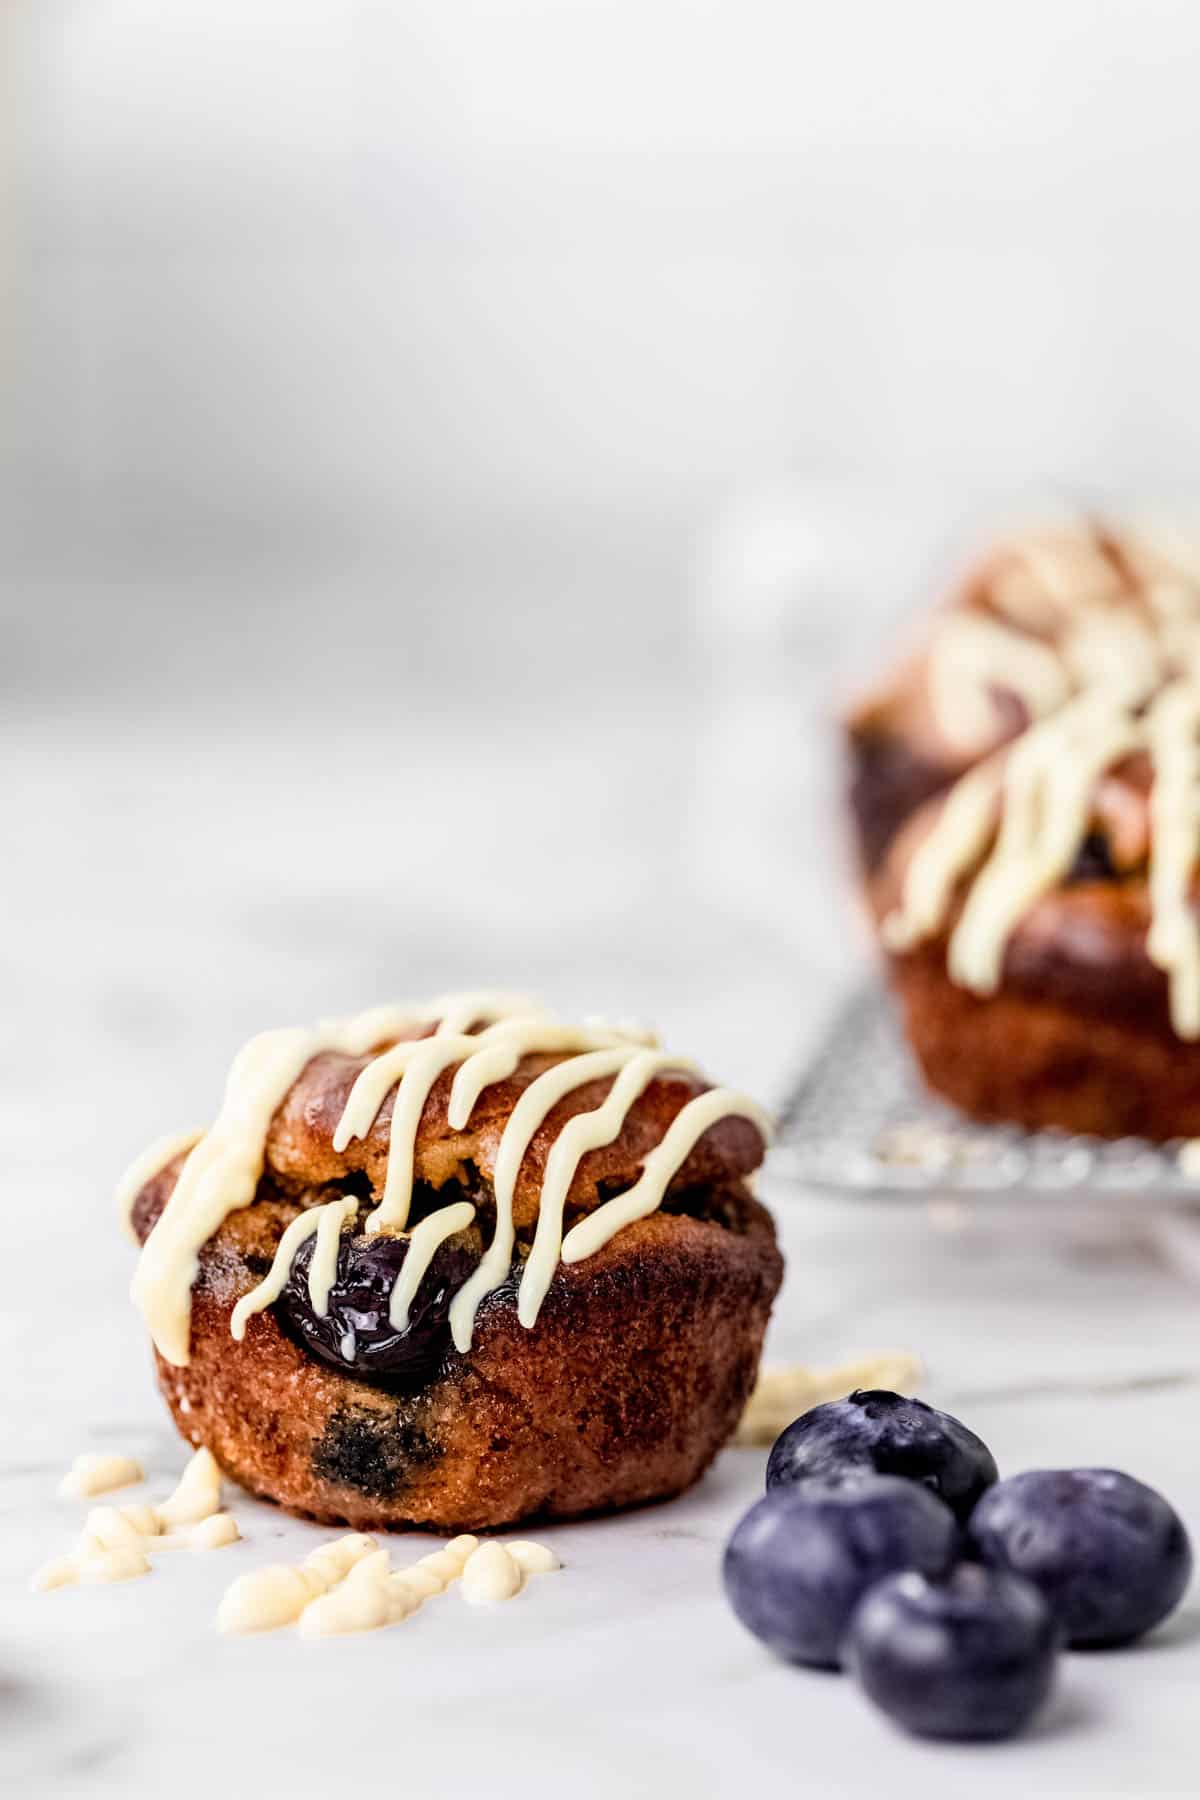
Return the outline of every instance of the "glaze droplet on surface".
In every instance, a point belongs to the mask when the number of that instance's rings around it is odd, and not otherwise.
[[[39,1568],[32,1579],[34,1590],[45,1591],[69,1585],[88,1585],[132,1579],[150,1572],[149,1556],[171,1549],[214,1550],[239,1541],[240,1533],[232,1516],[220,1510],[220,1470],[210,1451],[203,1447],[192,1456],[171,1496],[157,1505],[140,1501],[91,1509],[73,1551]]]
[[[86,1498],[140,1483],[144,1480],[144,1472],[139,1462],[132,1458],[117,1454],[101,1453],[81,1453],[75,1457],[69,1470],[60,1483],[58,1491],[61,1498]]]

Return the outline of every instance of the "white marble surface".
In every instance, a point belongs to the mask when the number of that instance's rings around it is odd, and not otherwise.
[[[857,959],[853,930],[829,860],[827,766],[815,752],[794,764],[793,805],[753,863],[752,826],[775,801],[757,785],[738,819],[712,807],[712,771],[736,794],[741,720],[770,733],[771,702],[714,712],[704,697],[663,704],[626,686],[597,751],[598,694],[553,715],[521,695],[492,720],[486,748],[454,713],[366,725],[351,693],[313,731],[313,712],[264,724],[257,701],[125,711],[124,720],[16,713],[2,729],[18,827],[10,836],[2,1092],[6,1288],[0,1355],[6,1399],[0,1454],[0,1769],[23,1795],[367,1794],[390,1787],[419,1796],[728,1795],[744,1791],[947,1796],[1195,1793],[1200,1616],[1195,1600],[1140,1650],[1065,1660],[1059,1696],[1026,1741],[983,1751],[905,1742],[841,1680],[780,1667],[741,1631],[721,1601],[717,1574],[721,1539],[760,1486],[762,1455],[730,1450],[696,1491],[670,1507],[549,1532],[567,1567],[496,1612],[475,1612],[453,1595],[387,1635],[307,1646],[289,1637],[227,1643],[212,1630],[216,1600],[234,1572],[307,1549],[326,1535],[235,1495],[245,1543],[212,1556],[177,1557],[126,1588],[29,1594],[29,1570],[68,1541],[81,1509],[53,1498],[56,1480],[79,1449],[108,1446],[142,1455],[160,1492],[183,1464],[150,1380],[146,1350],[125,1295],[132,1254],[116,1233],[108,1197],[114,1173],[144,1140],[211,1110],[229,1053],[252,1028],[393,994],[480,981],[533,984],[567,1007],[649,1015],[721,1073],[772,1096]],[[822,1202],[768,1180],[790,1263],[771,1342],[775,1356],[828,1363],[862,1350],[909,1347],[927,1359],[929,1395],[963,1411],[1007,1467],[1112,1461],[1163,1487],[1200,1531],[1196,1295],[1145,1240],[1013,1231],[1000,1216],[942,1229],[923,1212]]]

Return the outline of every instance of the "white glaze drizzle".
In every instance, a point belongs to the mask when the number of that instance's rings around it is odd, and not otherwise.
[[[392,1569],[388,1553],[372,1537],[352,1534],[321,1547],[298,1565],[275,1565],[243,1574],[227,1590],[217,1614],[218,1629],[229,1635],[259,1633],[298,1623],[300,1636],[311,1639],[371,1631],[399,1623],[461,1581],[465,1597],[475,1604],[505,1600],[520,1592],[530,1577],[556,1571],[563,1566],[555,1552],[545,1545],[522,1539],[506,1545],[463,1534],[404,1568]]]
[[[948,968],[953,980],[978,993],[991,993],[998,986],[1005,947],[1021,916],[1068,871],[1086,832],[1096,781],[1105,768],[1138,746],[1138,732],[1128,713],[1102,696],[1089,694],[1019,740],[1007,759],[1003,811],[994,849],[973,883],[949,944]]]
[[[34,1589],[47,1590],[69,1585],[123,1581],[150,1572],[149,1555],[172,1549],[213,1550],[238,1541],[240,1534],[231,1515],[220,1510],[220,1470],[210,1451],[202,1448],[191,1457],[172,1495],[157,1505],[141,1502],[92,1508],[73,1551],[43,1566],[33,1578]]]
[[[926,836],[915,848],[904,872],[898,906],[882,920],[881,933],[885,946],[899,954],[936,932],[947,914],[958,881],[982,858],[992,832],[1003,790],[1004,758],[997,756],[973,769],[952,787]]]
[[[1001,818],[991,853],[972,880],[948,947],[947,970],[957,983],[982,995],[996,991],[1005,948],[1020,918],[1068,871],[1088,828],[1095,785],[1105,770],[1136,750],[1148,749],[1152,760],[1148,956],[1167,973],[1172,1025],[1180,1039],[1200,1039],[1200,931],[1190,897],[1200,849],[1200,684],[1183,678],[1164,685],[1143,717],[1137,715],[1120,689],[1090,691],[1016,741],[1007,754],[975,769],[952,789],[937,821],[909,861],[897,909],[882,922],[887,947],[903,952],[937,931],[945,921],[957,885],[978,862],[993,830],[997,789],[994,769],[1003,766]]]
[[[1145,698],[1158,686],[1178,653],[1166,633],[1157,633],[1146,618],[1128,607],[1094,607],[1068,630],[1062,641],[1062,659],[1070,672],[1072,688],[1102,687],[1107,690],[1121,689],[1133,702]]]
[[[1120,542],[1125,559],[1145,584],[1149,594],[1161,606],[1172,609],[1182,604],[1181,594],[1190,593],[1194,602],[1196,592],[1200,589],[1200,537],[1172,522],[1152,519],[1136,520],[1122,532]]]
[[[1151,848],[1148,877],[1152,920],[1146,944],[1151,961],[1168,973],[1172,1024],[1179,1037],[1188,1041],[1200,1037],[1200,931],[1190,896],[1200,846],[1200,687],[1182,682],[1165,688],[1147,714],[1146,729],[1155,774],[1150,796]]]
[[[559,1571],[562,1567],[561,1559],[551,1547],[531,1540],[514,1540],[505,1547],[525,1576]]]
[[[468,1202],[458,1202],[439,1209],[418,1223],[410,1234],[409,1245],[400,1273],[394,1285],[389,1304],[389,1320],[395,1331],[402,1332],[408,1329],[410,1309],[420,1284],[437,1250],[447,1239],[468,1227],[475,1215],[475,1206]]]
[[[495,1540],[490,1540],[477,1548],[466,1561],[462,1577],[462,1596],[471,1604],[493,1604],[507,1600],[519,1593],[523,1583],[523,1573],[520,1565],[503,1544]]]
[[[356,1564],[378,1552],[377,1540],[364,1534],[352,1533],[319,1547],[298,1565],[277,1564],[247,1572],[236,1579],[225,1592],[217,1614],[217,1628],[226,1634],[241,1635],[277,1629],[298,1619],[306,1606],[344,1580]]]
[[[375,1008],[344,1021],[329,1021],[311,1030],[287,1028],[258,1035],[233,1060],[219,1117],[188,1155],[166,1207],[143,1247],[131,1289],[163,1358],[176,1366],[185,1366],[189,1357],[191,1294],[201,1247],[229,1215],[252,1202],[262,1171],[266,1138],[273,1116],[309,1061],[325,1050],[360,1056],[387,1039],[401,1037],[435,1020],[466,1017],[468,1023],[504,1015],[519,1003],[516,997],[482,990],[416,1006]]]
[[[656,1209],[674,1176],[704,1132],[726,1116],[748,1117],[766,1139],[770,1128],[765,1114],[751,1100],[725,1089],[712,1090],[686,1105],[645,1163],[634,1188],[604,1205],[561,1240],[565,1199],[582,1156],[618,1136],[630,1107],[658,1071],[671,1068],[692,1072],[692,1065],[646,1046],[645,1031],[565,1025],[517,996],[475,995],[445,998],[420,1009],[383,1009],[309,1033],[281,1031],[253,1041],[234,1063],[213,1149],[204,1139],[185,1163],[179,1183],[145,1248],[134,1288],[160,1349],[169,1361],[186,1361],[191,1286],[201,1245],[227,1215],[254,1196],[271,1117],[308,1060],[325,1048],[358,1055],[383,1039],[437,1019],[433,1036],[403,1039],[374,1056],[355,1079],[333,1137],[337,1151],[368,1134],[390,1091],[395,1088],[383,1196],[366,1221],[367,1231],[404,1231],[411,1206],[416,1137],[424,1107],[440,1074],[457,1065],[447,1108],[451,1129],[464,1130],[484,1088],[509,1077],[527,1055],[566,1056],[532,1081],[519,1098],[502,1133],[493,1169],[496,1227],[480,1265],[454,1298],[449,1319],[457,1348],[469,1350],[478,1306],[509,1274],[515,1239],[513,1203],[521,1162],[553,1107],[588,1081],[617,1076],[604,1103],[568,1121],[548,1155],[533,1251],[522,1279],[519,1312],[522,1324],[532,1327],[559,1258],[572,1263],[594,1253],[626,1224]],[[301,1214],[284,1231],[267,1277],[234,1308],[231,1333],[240,1340],[249,1317],[278,1299],[298,1247],[316,1231],[318,1239],[308,1277],[315,1310],[326,1307],[341,1228],[357,1207],[352,1200],[339,1200]],[[414,1295],[440,1244],[470,1223],[474,1208],[458,1201],[434,1212],[416,1226],[391,1301],[392,1318],[403,1330]],[[230,1184],[222,1207],[222,1182]]]
[[[968,752],[994,740],[999,722],[993,691],[999,687],[1016,695],[1033,721],[1053,711],[1069,697],[1071,683],[1062,659],[1052,648],[983,614],[951,613],[939,625],[931,642],[928,669],[929,699],[939,730],[952,746]]]
[[[1160,540],[1131,533],[1107,532],[1133,576],[1126,576],[1107,553],[1094,527],[1084,523],[1061,530],[1029,534],[1006,545],[985,585],[993,614],[969,608],[950,609],[937,623],[929,645],[926,688],[935,724],[950,746],[969,753],[993,744],[1003,723],[994,698],[997,689],[1016,695],[1032,723],[1053,713],[1075,690],[1116,681],[1145,697],[1165,678],[1200,667],[1200,546],[1179,536]]]
[[[308,1283],[309,1297],[314,1313],[319,1317],[327,1317],[329,1294],[335,1280],[342,1227],[357,1210],[356,1203],[350,1196],[345,1201],[328,1203],[318,1209],[320,1215],[316,1231],[316,1240],[310,1265]]]
[[[995,820],[997,793],[1001,799],[999,828],[990,854],[972,882],[948,948],[948,969],[953,980],[973,991],[990,994],[996,987],[1007,941],[1023,913],[1069,868],[1087,827],[1093,788],[1103,769],[1139,744],[1136,722],[1116,697],[1090,692],[1026,733],[1001,758],[975,769],[953,788],[937,822],[912,859],[905,874],[898,909],[883,921],[883,937],[889,948],[904,951],[940,928],[958,883],[984,852]]]
[[[461,1578],[480,1542],[471,1534],[464,1534],[405,1568],[393,1571],[387,1551],[381,1551],[357,1564],[345,1581],[322,1598],[305,1607],[300,1619],[300,1635],[312,1638],[374,1630],[404,1621],[420,1608],[426,1600],[439,1595]]]
[[[204,1135],[202,1129],[189,1132],[170,1134],[157,1138],[128,1166],[117,1186],[114,1199],[121,1226],[127,1238],[136,1245],[140,1242],[132,1226],[132,1212],[137,1199],[145,1186],[182,1152],[193,1148]]]
[[[723,1117],[738,1116],[748,1119],[766,1140],[771,1129],[766,1114],[749,1098],[724,1089],[713,1089],[689,1102],[675,1118],[660,1144],[644,1159],[642,1175],[633,1187],[611,1199],[574,1225],[562,1245],[562,1262],[572,1265],[592,1255],[625,1226],[649,1215],[660,1206],[671,1180],[705,1132]]]
[[[279,1298],[296,1254],[302,1244],[315,1233],[317,1240],[309,1270],[308,1293],[314,1312],[323,1317],[328,1311],[328,1295],[334,1279],[341,1228],[357,1211],[358,1203],[352,1196],[329,1202],[301,1213],[287,1226],[281,1237],[270,1270],[260,1283],[238,1301],[231,1316],[230,1333],[238,1342],[243,1339],[248,1318],[273,1304]]]
[[[682,1073],[696,1073],[695,1066],[656,1049],[609,1053],[618,1075],[605,1101],[597,1109],[577,1115],[566,1123],[548,1154],[539,1203],[538,1220],[532,1247],[523,1272],[518,1295],[518,1313],[521,1324],[532,1328],[554,1275],[561,1251],[563,1213],[569,1189],[584,1155],[613,1141],[620,1131],[629,1108],[657,1073],[672,1070]],[[603,1051],[593,1060],[599,1063]]]
[[[550,1111],[569,1093],[589,1081],[609,1076],[638,1051],[632,1046],[602,1046],[551,1068],[533,1081],[520,1097],[504,1129],[492,1174],[496,1216],[493,1239],[479,1265],[455,1297],[450,1310],[452,1340],[461,1352],[470,1348],[477,1307],[508,1277],[515,1240],[513,1202],[518,1174],[528,1147]]]
[[[990,600],[1004,615],[1023,628],[1038,631],[1052,631],[1096,605],[1117,600],[1125,588],[1121,575],[1103,549],[1091,524],[1081,521],[1061,528],[1030,532],[1011,541],[1006,547],[1008,561],[988,584]]]
[[[144,1473],[140,1464],[135,1459],[113,1453],[80,1453],[73,1461],[70,1469],[59,1484],[58,1492],[60,1497],[77,1499],[90,1497],[144,1481]]]

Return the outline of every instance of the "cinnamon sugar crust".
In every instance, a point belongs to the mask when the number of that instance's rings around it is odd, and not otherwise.
[[[319,1521],[367,1530],[416,1526],[445,1531],[497,1528],[535,1517],[562,1519],[667,1498],[694,1483],[735,1430],[755,1379],[765,1328],[783,1271],[769,1214],[744,1191],[725,1191],[719,1220],[663,1211],[629,1226],[586,1262],[559,1268],[533,1332],[518,1325],[513,1280],[482,1303],[470,1352],[448,1351],[439,1371],[409,1393],[341,1374],[308,1356],[268,1310],[252,1318],[240,1344],[229,1336],[232,1308],[260,1277],[298,1202],[267,1198],[229,1217],[205,1248],[194,1293],[190,1362],[178,1368],[156,1354],[158,1383],[182,1436],[211,1449],[224,1469],[246,1489]],[[165,1172],[139,1210],[139,1230],[146,1231],[174,1179]]]
[[[1139,998],[1140,979],[1122,980],[1055,955],[1055,985],[1009,981],[1008,968],[1021,969],[1019,944],[1011,946],[1005,979],[998,993],[981,998],[954,984],[946,972],[944,938],[891,961],[891,983],[901,1005],[908,1039],[928,1086],[979,1119],[1114,1138],[1136,1135],[1159,1141],[1200,1136],[1200,1045],[1182,1041],[1171,1032],[1161,974],[1153,969],[1159,987]]]
[[[669,1497],[694,1482],[733,1433],[755,1379],[762,1340],[783,1270],[771,1220],[745,1184],[764,1153],[760,1132],[744,1117],[724,1117],[703,1136],[677,1173],[661,1211],[625,1227],[595,1255],[557,1269],[533,1330],[517,1321],[516,1285],[534,1227],[546,1156],[567,1118],[600,1104],[612,1083],[604,1079],[575,1090],[547,1116],[523,1160],[514,1198],[517,1241],[512,1275],[479,1309],[470,1350],[447,1349],[436,1370],[411,1386],[345,1373],[313,1358],[271,1309],[252,1316],[240,1343],[229,1332],[233,1308],[264,1276],[286,1227],[300,1211],[345,1193],[361,1193],[364,1208],[383,1191],[393,1100],[388,1097],[366,1138],[335,1153],[332,1138],[351,1086],[368,1059],[324,1053],[309,1062],[270,1122],[262,1180],[253,1204],[229,1215],[203,1248],[192,1298],[190,1361],[179,1368],[155,1353],[158,1382],[182,1436],[210,1448],[230,1475],[251,1491],[314,1519],[366,1529],[417,1526],[446,1531],[499,1528],[533,1517],[566,1518]],[[452,1074],[439,1078],[423,1111],[416,1142],[414,1218],[449,1181],[467,1184],[485,1221],[499,1138],[523,1090],[558,1057],[533,1054],[508,1079],[484,1089],[465,1131],[452,1131],[446,1117]],[[568,1213],[580,1217],[635,1181],[643,1161],[684,1106],[709,1086],[692,1075],[667,1072],[635,1101],[615,1142],[583,1158],[568,1196]],[[143,1243],[170,1196],[184,1160],[182,1153],[142,1187],[131,1213],[135,1233]]]
[[[977,1118],[1114,1138],[1136,1134],[1160,1141],[1200,1135],[1200,1044],[1181,1040],[1172,1027],[1168,976],[1147,954],[1151,907],[1144,869],[1108,879],[1068,880],[1040,898],[1017,923],[1006,944],[997,992],[980,996],[953,982],[947,970],[949,942],[963,910],[966,884],[960,884],[938,934],[887,960],[889,979],[901,1007],[910,1044],[928,1086]],[[869,891],[873,912],[880,919],[896,904],[905,867],[938,814],[934,803],[906,827]],[[1125,791],[1134,793],[1143,786],[1143,771],[1135,764]]]
[[[394,1090],[386,1098],[367,1137],[335,1152],[332,1138],[355,1078],[372,1058],[323,1053],[311,1060],[273,1118],[266,1144],[266,1168],[283,1185],[308,1186],[365,1174],[376,1197],[382,1194],[389,1147]],[[416,1136],[414,1177],[438,1189],[469,1165],[490,1183],[501,1136],[521,1093],[540,1074],[565,1058],[547,1054],[525,1056],[511,1077],[484,1089],[464,1130],[452,1130],[446,1117],[454,1070],[444,1072],[431,1089]],[[615,1141],[585,1155],[569,1190],[568,1205],[579,1214],[595,1209],[608,1192],[633,1183],[646,1154],[658,1144],[682,1107],[712,1085],[692,1075],[668,1073],[652,1081],[631,1107]],[[733,1180],[750,1173],[763,1158],[763,1139],[750,1120],[733,1116],[720,1120],[701,1139],[677,1173],[673,1189]],[[553,1108],[538,1129],[523,1160],[514,1195],[514,1219],[519,1230],[535,1223],[547,1155],[567,1119],[598,1107],[613,1084],[609,1077],[579,1086]]]

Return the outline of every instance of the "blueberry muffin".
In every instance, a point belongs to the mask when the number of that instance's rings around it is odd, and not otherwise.
[[[245,1487],[302,1515],[365,1529],[423,1525],[443,1531],[502,1527],[533,1516],[560,1519],[670,1497],[694,1482],[734,1430],[751,1388],[782,1265],[770,1217],[751,1191],[768,1130],[760,1110],[631,1029],[572,1025],[513,997],[472,994],[255,1038],[235,1060],[218,1120],[193,1144],[166,1143],[138,1163],[122,1185],[123,1208],[142,1250],[133,1290],[153,1339],[159,1385],[180,1431]]]

